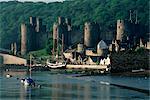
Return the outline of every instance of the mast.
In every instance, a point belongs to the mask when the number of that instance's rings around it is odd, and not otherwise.
[[[64,46],[64,34],[62,34],[62,46],[61,50],[62,54],[62,58],[63,58]]]
[[[57,37],[57,46],[56,59],[58,60],[56,60],[58,63],[59,53],[59,37]]]
[[[31,77],[31,68],[32,64],[31,63],[32,63],[31,59],[32,61],[32,57],[30,53],[30,69],[29,68],[30,74],[30,79]]]

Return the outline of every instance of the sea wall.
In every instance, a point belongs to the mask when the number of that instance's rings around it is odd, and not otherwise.
[[[22,58],[11,55],[5,54],[0,53],[1,59],[3,56],[2,62],[0,63],[5,64],[11,64],[22,65],[26,65],[27,64],[27,60]]]

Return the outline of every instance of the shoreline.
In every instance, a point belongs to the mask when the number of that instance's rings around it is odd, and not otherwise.
[[[124,72],[118,72],[112,73],[114,72],[106,73],[100,73],[99,70],[94,69],[90,70],[92,69],[65,69],[67,68],[63,69],[53,69],[47,68],[43,66],[40,66],[36,67],[38,66],[33,66],[32,69],[32,71],[53,71],[55,70],[59,72],[63,72],[67,74],[82,74],[82,76],[92,76],[105,75],[110,74],[108,75],[117,76],[127,76],[131,77],[129,76],[136,77],[150,77],[150,70],[146,70],[137,72],[132,72],[128,71]],[[15,71],[20,70],[29,71],[29,67],[28,66],[16,65],[0,65],[0,71]]]
[[[128,72],[130,71],[126,72],[121,72],[115,73],[111,73],[111,75],[118,76],[130,76],[134,77],[132,76],[136,77],[140,76],[141,77],[150,77],[150,70],[144,70],[146,71],[133,72]]]

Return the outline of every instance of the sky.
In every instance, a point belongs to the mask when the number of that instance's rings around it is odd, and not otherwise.
[[[38,2],[38,1],[47,2],[48,3],[49,2],[53,2],[57,1],[61,2],[65,0],[18,0],[16,1],[21,1],[22,2],[27,1]],[[13,0],[0,0],[0,2],[3,1],[15,1]]]

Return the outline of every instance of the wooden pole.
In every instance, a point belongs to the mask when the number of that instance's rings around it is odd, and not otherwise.
[[[56,57],[57,61],[56,59],[57,62],[55,63],[58,63],[59,55],[59,37],[57,37],[57,52]]]
[[[31,77],[31,66],[32,60],[31,62],[32,58],[30,53],[30,79]]]
[[[62,34],[62,49],[61,50],[63,56],[64,48],[64,34]]]

